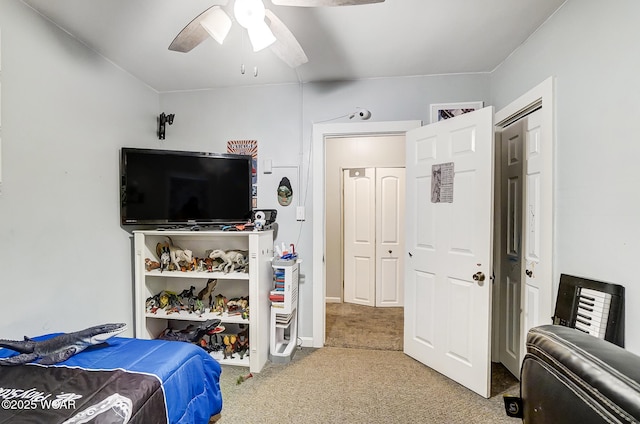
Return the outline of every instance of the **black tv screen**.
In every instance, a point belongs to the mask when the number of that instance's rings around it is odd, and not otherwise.
[[[246,222],[251,217],[252,205],[252,157],[243,155],[128,148],[121,148],[121,224],[157,224],[180,225],[238,223]]]

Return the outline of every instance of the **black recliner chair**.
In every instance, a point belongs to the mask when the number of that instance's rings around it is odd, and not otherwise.
[[[572,328],[553,325],[546,325],[531,329],[527,336],[527,353],[521,366],[520,399],[505,397],[505,407],[508,415],[520,417],[524,423],[573,423],[580,424],[603,423],[640,423],[640,357],[620,347]]]

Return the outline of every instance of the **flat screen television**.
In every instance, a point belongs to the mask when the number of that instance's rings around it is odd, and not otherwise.
[[[121,223],[125,225],[136,224],[154,224],[166,226],[243,223],[251,218],[252,206],[252,156],[243,155],[131,148],[121,148],[120,180],[121,184]]]

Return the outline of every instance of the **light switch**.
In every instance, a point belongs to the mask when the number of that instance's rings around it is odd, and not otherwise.
[[[266,174],[271,174],[272,172],[272,160],[270,159],[265,159],[263,162],[263,173]]]

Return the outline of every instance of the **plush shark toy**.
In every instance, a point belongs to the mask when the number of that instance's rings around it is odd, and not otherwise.
[[[75,354],[84,350],[90,346],[100,344],[127,329],[126,324],[122,323],[105,324],[92,327],[76,332],[62,334],[43,341],[36,341],[25,337],[25,341],[16,341],[0,339],[0,347],[4,347],[21,353],[20,354],[9,358],[0,358],[0,365],[9,366],[26,364],[35,360],[39,359],[38,363],[46,365],[58,363],[66,360]]]

